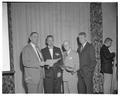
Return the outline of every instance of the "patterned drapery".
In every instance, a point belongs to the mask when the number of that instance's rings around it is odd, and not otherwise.
[[[103,37],[103,31],[102,16],[102,4],[100,3],[91,3],[90,6],[90,26],[91,38],[92,44],[93,44],[95,48],[96,58],[97,63],[96,66],[93,79],[94,86],[93,87],[94,93],[102,93],[103,91],[103,76],[100,72],[100,65],[101,67],[100,60],[100,49],[102,45]]]
[[[3,72],[2,75],[2,82],[3,80],[2,87],[2,93],[15,93],[15,89],[14,78],[14,70],[13,72],[11,71],[5,71],[7,72]]]

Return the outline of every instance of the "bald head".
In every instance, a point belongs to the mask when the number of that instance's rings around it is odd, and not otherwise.
[[[70,46],[70,42],[66,40],[66,41],[63,42],[63,46],[66,51],[68,51],[71,47]]]

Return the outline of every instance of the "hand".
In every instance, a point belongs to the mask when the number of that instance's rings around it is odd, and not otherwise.
[[[69,72],[75,71],[74,70],[72,67],[66,66],[66,70]]]
[[[73,71],[71,73],[73,76],[75,72]]]
[[[41,62],[40,65],[40,66],[44,66],[45,64],[45,62]]]
[[[52,60],[51,59],[47,59],[49,60],[46,60],[45,65],[51,65],[52,64]]]
[[[49,67],[51,67],[61,59],[59,58],[57,59],[49,59],[45,62],[46,64],[44,65],[49,65]]]
[[[59,59],[52,59],[53,64],[54,63],[57,63],[61,58],[57,58]]]
[[[113,63],[114,63],[115,66],[117,63],[116,57],[115,56]]]
[[[61,70],[65,71],[63,70],[65,70],[64,66],[60,66]]]
[[[53,67],[54,64],[52,60],[49,64],[49,67]]]
[[[116,54],[115,52],[112,52],[113,56],[114,58]]]
[[[57,75],[58,78],[61,77],[61,72],[58,72]]]

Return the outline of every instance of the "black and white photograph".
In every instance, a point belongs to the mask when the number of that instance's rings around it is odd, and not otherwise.
[[[118,57],[118,8],[119,2],[79,2],[59,2],[45,2],[35,1],[31,2],[21,1],[2,1],[2,36],[2,65],[2,86],[2,94],[62,94],[100,94],[118,94]]]

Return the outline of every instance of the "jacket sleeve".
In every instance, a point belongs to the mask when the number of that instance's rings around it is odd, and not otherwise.
[[[42,48],[40,51],[42,55],[43,60],[45,61],[44,54],[42,53],[44,53]]]
[[[79,61],[79,57],[77,51],[74,57],[74,61],[75,67],[74,68],[74,72],[78,71],[80,67],[79,64],[80,66]]]
[[[115,53],[109,53],[111,52],[107,49],[103,49],[102,51],[103,51],[102,55],[103,54],[105,58],[109,60],[109,59],[113,59],[115,57]]]
[[[60,51],[60,55],[61,59],[60,62],[60,66],[64,65],[63,64],[63,58],[61,50],[58,51]]]
[[[63,58],[61,50],[59,49],[58,51],[60,55],[59,58],[61,58],[58,62],[54,64],[54,67],[58,68],[62,69],[61,68],[63,64]]]
[[[90,52],[89,50],[90,54],[90,70],[93,71],[94,71],[96,65],[96,61],[95,50],[93,46],[94,45],[90,45]]]
[[[25,48],[22,52],[22,56],[23,64],[25,67],[36,68],[41,67],[39,65],[35,64],[33,64],[32,59],[29,57],[31,56],[30,51],[28,48]]]

